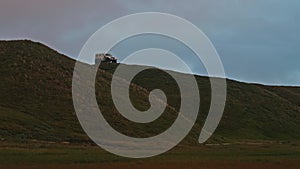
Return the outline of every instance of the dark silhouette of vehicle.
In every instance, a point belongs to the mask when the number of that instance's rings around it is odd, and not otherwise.
[[[117,58],[112,56],[111,54],[106,53],[102,53],[100,54],[96,54],[95,58],[95,62],[96,64],[99,63],[103,62],[110,63],[117,63]]]

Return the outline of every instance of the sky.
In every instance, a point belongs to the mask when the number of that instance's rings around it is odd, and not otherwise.
[[[163,12],[179,16],[191,22],[201,29],[213,43],[223,63],[226,77],[241,81],[277,85],[300,85],[300,21],[300,0],[294,0],[184,0],[84,0],[28,0],[24,1],[18,0],[0,0],[0,39],[29,39],[41,42],[73,58],[77,57],[82,47],[92,34],[107,23],[122,16],[140,12]],[[177,43],[169,40],[152,37],[152,44],[142,43],[146,37],[140,37],[140,40],[128,40],[126,45],[119,44],[112,54],[123,56],[129,54],[135,49],[150,46],[160,47],[176,51],[181,55],[186,54],[184,47],[178,47]],[[193,71],[198,74],[205,74],[204,69],[190,61],[190,66],[194,67]],[[186,58],[188,63],[188,56],[181,56]]]

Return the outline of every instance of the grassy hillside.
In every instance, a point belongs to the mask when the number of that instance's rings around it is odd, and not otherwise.
[[[71,142],[89,142],[89,139],[80,127],[73,108],[71,90],[72,78],[75,61],[53,50],[42,44],[30,41],[0,41],[0,120],[0,139],[15,142],[31,140],[38,140],[58,142],[66,141]],[[300,88],[294,87],[275,87],[242,83],[228,80],[228,91],[227,102],[222,120],[215,134],[208,142],[226,142],[250,140],[283,140],[298,141],[300,137]],[[131,98],[134,105],[141,110],[149,109],[148,94],[151,89],[160,88],[166,92],[169,106],[160,118],[148,124],[137,124],[129,121],[122,117],[113,106],[110,94],[110,84],[111,76],[118,64],[102,64],[98,72],[96,86],[98,100],[105,100],[99,107],[112,126],[121,132],[136,137],[145,137],[158,134],[168,128],[176,118],[180,101],[178,88],[175,82],[168,74],[156,69],[141,72],[133,81],[131,88]],[[208,78],[196,76],[200,91],[201,101],[200,115],[194,127],[182,144],[196,143],[210,104],[210,86]]]

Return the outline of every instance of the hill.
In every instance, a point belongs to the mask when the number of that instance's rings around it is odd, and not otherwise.
[[[91,142],[79,125],[73,106],[71,89],[73,72],[75,61],[40,43],[24,40],[19,41],[0,41],[0,120],[0,139],[15,142],[34,140],[53,142]],[[300,137],[300,87],[279,87],[250,84],[227,80],[228,86],[228,95],[224,115],[216,132],[209,142],[227,142],[251,140],[281,140],[298,141]],[[176,118],[180,100],[178,87],[172,78],[167,74],[157,69],[153,69],[142,72],[135,78],[131,85],[131,98],[134,105],[141,110],[149,109],[148,94],[151,89],[159,88],[165,91],[168,98],[168,107],[162,116],[153,122],[146,124],[137,124],[129,121],[122,117],[113,106],[110,94],[110,81],[117,64],[102,64],[99,69],[96,82],[97,98],[105,101],[99,106],[108,122],[120,132],[137,137],[146,137],[158,134],[168,128]],[[210,104],[210,84],[207,77],[196,76],[201,96],[201,107],[198,119],[194,127],[182,144],[196,143]]]

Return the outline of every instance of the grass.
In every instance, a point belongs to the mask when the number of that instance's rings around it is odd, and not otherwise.
[[[42,44],[30,41],[0,41],[0,122],[0,165],[27,164],[52,164],[126,163],[139,163],[139,160],[131,160],[114,156],[95,146],[83,131],[79,124],[73,107],[71,90],[73,71],[75,61],[53,50]],[[210,106],[210,83],[207,77],[195,76],[197,80],[201,97],[201,105],[198,118],[193,128],[187,137],[174,149],[163,155],[145,160],[150,163],[171,161],[172,163],[188,161],[242,161],[249,162],[295,160],[299,165],[300,115],[300,87],[279,87],[250,84],[227,80],[228,90],[227,100],[224,114],[219,126],[213,136],[207,143],[216,144],[231,143],[230,146],[204,146],[197,143],[198,137]],[[147,137],[159,134],[172,125],[177,116],[180,105],[179,89],[173,79],[167,74],[160,70],[152,69],[142,72],[135,77],[130,87],[130,97],[134,106],[141,110],[149,109],[148,95],[151,90],[158,88],[164,91],[168,99],[168,107],[161,117],[150,123],[144,124],[134,123],[124,118],[115,108],[111,99],[110,82],[117,64],[102,64],[97,74],[96,89],[97,101],[103,101],[98,105],[107,121],[118,131],[127,135],[137,137]],[[236,144],[239,142],[268,143],[260,145]],[[61,142],[68,142],[66,145]]]
[[[276,162],[286,160],[300,160],[300,148],[298,145],[288,144],[277,144],[277,143],[257,145],[249,145],[243,144],[216,146],[198,146],[197,148],[180,146],[171,150],[165,154],[146,159],[130,159],[116,156],[107,152],[96,146],[90,145],[73,145],[36,143],[16,144],[6,143],[6,145],[1,147],[0,154],[0,165],[15,164],[72,164],[109,163],[120,163],[124,162],[129,163],[136,162],[134,163],[143,162],[166,162],[179,161],[183,162],[196,161],[208,162],[219,161],[232,161],[255,162]]]
[[[0,79],[0,116],[2,123],[0,123],[0,137],[9,140],[32,139],[53,141],[86,142],[90,141],[80,127],[72,104],[71,91],[72,78],[75,61],[53,50],[42,44],[29,41],[0,41]],[[285,140],[296,141],[300,139],[300,111],[299,107],[300,89],[296,87],[276,87],[242,83],[234,81],[227,80],[228,88],[227,100],[223,118],[214,136],[209,142],[226,142],[249,139],[276,140]],[[141,110],[149,109],[148,95],[151,90],[158,88],[164,91],[168,99],[168,104],[174,109],[167,109],[161,117],[151,123],[141,125],[129,121],[121,116],[114,107],[110,93],[110,81],[117,64],[102,64],[97,76],[96,93],[98,100],[102,100],[100,107],[104,115],[114,128],[125,134],[137,137],[146,137],[155,135],[162,132],[172,124],[176,117],[180,103],[179,90],[177,84],[168,74],[156,69],[152,69],[139,73],[132,82],[130,95],[133,105]],[[210,106],[210,84],[208,78],[196,76],[201,97],[201,105],[197,122],[184,143],[195,144]]]

